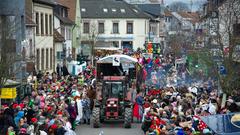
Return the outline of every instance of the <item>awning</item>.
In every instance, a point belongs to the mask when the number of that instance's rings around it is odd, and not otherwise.
[[[21,84],[22,83],[12,80],[9,79],[5,82],[4,87],[12,86],[16,86]]]
[[[110,55],[105,57],[98,60],[97,63],[112,63],[114,58],[118,57],[119,59],[120,57],[120,63],[125,64],[137,63],[139,61],[135,58],[131,57],[127,55],[121,55],[115,54],[117,55]]]
[[[115,51],[120,50],[120,48],[106,47],[96,47],[93,49],[98,50],[110,50]]]

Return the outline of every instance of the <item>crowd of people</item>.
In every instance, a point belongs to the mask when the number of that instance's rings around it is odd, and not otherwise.
[[[90,118],[93,101],[92,99],[89,91],[93,90],[93,85],[91,85],[91,81],[94,77],[95,72],[93,68],[87,67],[85,71],[77,76],[71,76],[65,72],[64,75],[60,75],[57,73],[41,73],[40,71],[37,77],[29,77],[32,79],[29,80],[32,85],[32,91],[31,95],[27,96],[19,103],[15,102],[8,104],[3,105],[0,115],[0,134],[3,135],[75,135],[75,130],[77,125],[87,123],[85,124],[90,124]]]
[[[219,93],[214,83],[208,80],[208,84],[201,87],[197,87],[189,85],[179,87],[175,87],[176,80],[170,79],[180,75],[185,80],[182,82],[186,83],[186,71],[184,67],[173,70],[175,60],[173,54],[169,54],[165,56],[157,56],[152,58],[138,57],[139,62],[144,68],[143,77],[146,85],[141,86],[141,91],[132,95],[134,104],[133,109],[133,117],[143,124],[141,127],[145,135],[176,135],[210,135],[213,133],[206,124],[202,121],[200,117],[216,114],[223,114],[231,112],[236,112],[240,111],[237,101],[240,95],[239,91],[234,91],[233,96],[228,96],[225,101],[222,94]],[[29,82],[32,86],[32,94],[26,97],[19,103],[15,102],[3,106],[0,113],[0,135],[75,135],[76,126],[80,124],[90,124],[91,111],[93,108],[93,100],[96,96],[95,91],[96,87],[93,82],[96,76],[96,70],[90,65],[81,73],[77,76],[72,76],[68,74],[66,67],[62,72],[58,65],[56,73],[40,73],[35,77],[30,77]]]
[[[209,127],[202,121],[201,116],[205,116],[217,114],[224,114],[228,113],[239,112],[240,110],[238,105],[240,92],[236,90],[232,95],[235,96],[228,96],[224,98],[225,95],[219,93],[217,85],[211,78],[206,78],[197,81],[202,83],[200,85],[193,81],[190,83],[188,79],[192,76],[187,76],[186,67],[182,66],[174,69],[175,65],[174,56],[173,58],[171,54],[164,57],[162,56],[158,56],[151,58],[140,58],[140,62],[146,70],[146,81],[148,85],[143,88],[142,87],[143,91],[138,92],[134,105],[133,110],[133,115],[137,120],[142,122],[142,129],[146,135],[209,135],[213,134]],[[184,83],[180,85],[176,85],[178,80],[178,76],[181,76],[180,79]]]
[[[157,90],[153,87],[152,89],[148,91],[147,95],[144,96],[140,94],[137,97],[135,106],[142,106],[140,107],[134,107],[138,109],[133,111],[139,115],[135,115],[142,121],[142,129],[146,135],[161,135],[159,134],[173,135],[177,134],[178,135],[211,135],[212,133],[206,124],[201,120],[200,116],[205,116],[217,114],[223,114],[235,112],[239,112],[239,106],[237,106],[236,100],[240,93],[235,90],[235,96],[228,96],[226,102],[222,100],[223,95],[218,95],[216,90],[214,89],[209,92],[205,89],[188,88],[176,89],[172,87],[167,88],[159,90]],[[137,113],[140,111],[141,113]]]

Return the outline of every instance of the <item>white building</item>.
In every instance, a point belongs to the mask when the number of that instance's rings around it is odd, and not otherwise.
[[[36,68],[37,70],[46,71],[53,71],[54,69],[54,55],[53,36],[53,6],[55,5],[53,2],[45,0],[34,0],[33,7],[34,19],[36,24],[35,31],[35,41],[36,47],[35,45],[36,51],[35,50],[36,60]]]
[[[152,3],[150,4],[135,4],[135,5],[147,14],[151,16],[151,18],[149,24],[149,33],[146,40],[153,43],[157,44],[161,45],[159,46],[162,51],[164,50],[165,42],[166,33],[165,32],[165,28],[164,23],[165,25],[164,18],[164,5],[159,3]]]
[[[92,1],[85,0],[81,0],[80,3],[82,22],[81,38],[81,42],[83,54],[90,54],[92,49],[91,50],[92,43],[93,45],[95,41],[95,49],[112,50],[124,49],[127,48],[136,50],[138,48],[144,48],[144,44],[148,33],[149,19],[151,18],[142,11],[134,6],[127,3],[123,1],[107,0],[90,0]]]

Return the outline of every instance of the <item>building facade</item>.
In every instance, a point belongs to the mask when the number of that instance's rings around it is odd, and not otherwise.
[[[163,52],[164,48],[165,44],[166,46],[165,39],[166,35],[165,30],[164,13],[164,5],[159,3],[154,3],[149,4],[135,4],[135,6],[139,8],[147,14],[151,16],[151,18],[149,22],[149,32],[146,41],[150,42],[154,44],[155,48],[160,48]]]
[[[126,48],[131,49],[144,48],[144,44],[146,40],[146,37],[148,34],[149,29],[148,29],[150,17],[143,12],[139,9],[123,1],[105,0],[99,0],[101,1],[95,0],[88,1],[86,0],[82,0],[80,3],[82,21],[81,30],[81,41],[82,51],[84,55],[90,54],[94,50],[121,50]],[[95,8],[95,11],[91,10]]]
[[[36,64],[36,68],[37,70],[46,71],[53,71],[55,66],[54,63],[54,54],[53,35],[53,16],[54,18],[53,11],[53,6],[55,5],[53,2],[44,0],[33,0],[33,9],[34,19],[36,24],[35,31],[35,41],[36,47],[35,45]]]

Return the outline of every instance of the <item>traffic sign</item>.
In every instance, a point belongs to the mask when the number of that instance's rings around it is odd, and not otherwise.
[[[113,57],[112,65],[115,66],[120,66],[120,57],[116,56],[117,57]]]

